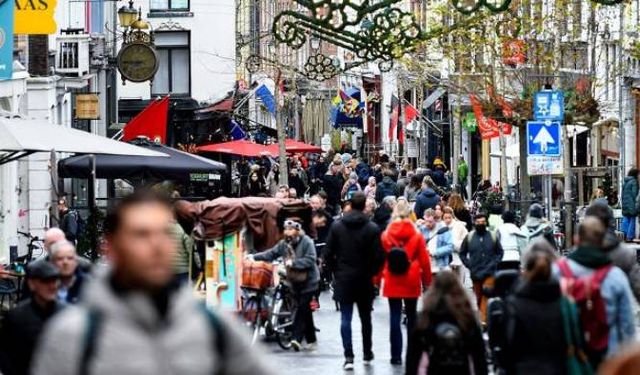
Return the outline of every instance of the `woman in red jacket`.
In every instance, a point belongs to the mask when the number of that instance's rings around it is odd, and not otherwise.
[[[391,364],[396,365],[402,365],[402,348],[403,344],[401,324],[403,301],[407,317],[407,328],[408,332],[412,331],[415,323],[417,311],[417,301],[421,294],[431,282],[432,277],[430,259],[426,247],[425,239],[415,226],[410,218],[412,211],[406,200],[400,200],[394,210],[392,221],[382,235],[382,244],[387,254],[387,261],[380,276],[383,281],[382,295],[388,298],[390,311]],[[410,265],[406,272],[400,273],[391,270],[389,264],[389,255],[392,249],[403,248]]]

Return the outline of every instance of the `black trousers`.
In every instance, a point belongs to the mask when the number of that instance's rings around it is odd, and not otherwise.
[[[298,304],[293,323],[293,339],[301,343],[303,339],[306,339],[307,343],[314,343],[317,341],[314,322],[313,319],[313,314],[310,305],[312,299],[316,292],[309,292],[307,293],[301,293],[296,296],[297,302]]]

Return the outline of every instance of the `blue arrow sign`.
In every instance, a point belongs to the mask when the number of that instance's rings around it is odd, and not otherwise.
[[[527,124],[528,156],[540,155],[553,156],[561,156],[561,136],[560,124],[559,122],[541,121],[529,121]]]
[[[562,122],[564,117],[564,93],[561,91],[544,90],[536,93],[534,97],[534,119],[540,121],[557,121]]]

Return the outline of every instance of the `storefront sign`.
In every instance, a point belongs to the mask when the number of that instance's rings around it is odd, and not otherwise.
[[[97,94],[76,94],[75,113],[75,119],[80,120],[96,120],[100,118],[100,107],[99,98]]]
[[[8,79],[12,79],[13,55],[13,27],[14,11],[13,2],[10,0],[0,0],[0,80]]]
[[[56,33],[57,27],[54,17],[54,13],[57,0],[13,0],[15,1],[5,0],[15,4],[15,17],[14,30],[15,34],[26,34],[30,35],[39,34],[52,34]]]

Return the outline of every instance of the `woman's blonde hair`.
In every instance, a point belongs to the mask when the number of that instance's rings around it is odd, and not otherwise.
[[[394,220],[399,219],[406,219],[411,217],[412,211],[412,210],[408,202],[404,199],[399,199],[395,207],[393,212],[392,217]]]

